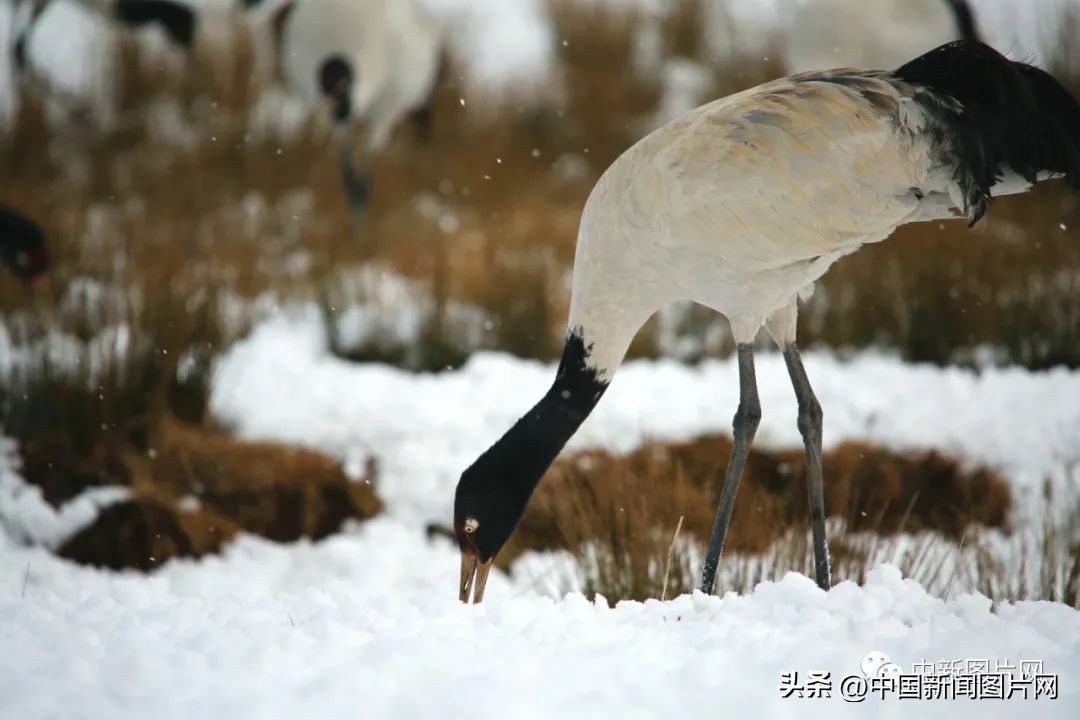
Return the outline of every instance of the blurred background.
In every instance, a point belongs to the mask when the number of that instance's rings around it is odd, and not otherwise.
[[[422,0],[416,9],[435,26],[441,69],[433,78],[429,103],[396,117],[386,143],[371,142],[364,116],[347,126],[353,158],[371,183],[367,206],[355,213],[342,186],[341,145],[329,104],[311,103],[289,78],[289,3],[186,0],[196,19],[189,49],[153,25],[132,30],[91,2],[47,2],[24,39],[22,68],[14,52],[28,12],[12,0],[0,0],[0,202],[42,225],[52,263],[47,297],[7,274],[0,278],[0,426],[10,469],[0,487],[0,517],[13,537],[51,546],[66,557],[98,566],[152,568],[174,557],[215,551],[239,531],[285,541],[334,533],[345,520],[372,517],[382,510],[377,460],[236,440],[208,407],[217,365],[228,349],[266,319],[286,311],[308,317],[330,355],[345,363],[385,363],[415,373],[458,368],[480,350],[551,362],[561,349],[579,214],[594,181],[623,150],[658,125],[702,103],[799,69],[795,50],[814,40],[799,0]],[[983,369],[1001,366],[1029,369],[1080,368],[1080,200],[1053,182],[1028,195],[1001,199],[973,231],[962,223],[909,225],[892,239],[839,261],[803,307],[800,345],[845,357],[868,349],[909,362]],[[729,449],[721,437],[557,465],[514,551],[582,548],[610,525],[611,493],[686,486],[678,506],[668,489],[610,540],[609,562],[599,562],[590,580],[610,598],[657,595],[656,560],[666,555],[676,519],[709,502]],[[829,500],[847,531],[931,530],[953,543],[973,525],[1008,530],[1012,500],[1006,477],[930,448],[917,457],[854,446],[828,460],[847,489]],[[1076,92],[1080,89],[1080,4],[1071,0],[970,0],[980,34],[1001,50],[1048,68]],[[733,527],[735,551],[778,554],[770,539],[806,524],[798,454],[761,453],[743,494],[760,492],[757,506],[770,522]],[[726,320],[691,305],[665,308],[638,335],[630,356],[697,363],[732,351]],[[819,13],[836,12],[854,49],[883,43],[867,34],[922,20],[889,15],[887,1],[866,20],[861,0],[821,2]],[[84,497],[72,521],[36,534],[13,509],[29,486],[57,513]],[[1075,524],[1055,528],[1054,570],[1080,576]],[[1007,595],[1069,593],[1057,579],[1051,585],[996,590]],[[881,548],[852,542],[852,576]],[[787,567],[807,562],[802,535],[785,549]],[[688,519],[686,532],[706,534],[712,510]],[[823,50],[843,65],[847,50],[826,37]],[[896,44],[933,35],[913,23]],[[565,488],[591,488],[584,499],[558,493]],[[401,49],[384,74],[411,57]],[[427,530],[437,543],[443,529],[434,521]]]

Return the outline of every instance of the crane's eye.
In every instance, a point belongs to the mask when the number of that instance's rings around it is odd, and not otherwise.
[[[468,517],[465,521],[463,529],[466,534],[470,534],[475,532],[479,525],[479,521],[472,517]]]

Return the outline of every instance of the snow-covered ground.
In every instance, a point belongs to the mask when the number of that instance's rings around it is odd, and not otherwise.
[[[817,718],[858,717],[907,718],[1074,717],[1080,673],[1080,614],[1059,605],[1030,602],[991,608],[987,599],[972,595],[948,602],[935,600],[888,565],[876,570],[863,588],[844,582],[825,595],[802,575],[760,585],[751,596],[684,596],[670,602],[622,603],[612,609],[573,595],[561,600],[512,593],[497,577],[484,605],[466,607],[456,601],[456,555],[449,547],[423,548],[382,519],[355,535],[334,538],[316,546],[277,547],[250,539],[237,544],[224,558],[172,564],[151,579],[68,568],[41,552],[0,552],[0,718],[221,718],[225,720],[289,718],[428,718],[448,715],[475,718],[683,717],[706,712],[721,717]],[[908,674],[916,662],[988,661],[990,666],[1042,660],[1044,673],[1058,676],[1058,699],[925,701],[869,698],[861,708],[840,698],[841,679],[860,674],[864,656],[881,651]],[[831,672],[831,699],[782,698],[781,673],[798,672],[802,684],[810,671]]]
[[[325,450],[348,463],[373,455],[380,466],[378,492],[389,502],[387,514],[317,544],[279,545],[251,537],[239,539],[220,557],[170,563],[151,577],[76,567],[20,542],[34,533],[0,535],[0,718],[248,718],[427,717],[449,713],[478,717],[667,717],[705,711],[733,717],[839,717],[872,711],[883,717],[1072,717],[1080,691],[1080,613],[1048,602],[999,605],[974,595],[939,601],[886,565],[862,588],[846,582],[825,595],[802,575],[760,585],[749,596],[686,596],[664,603],[590,604],[578,594],[555,600],[536,590],[536,575],[493,576],[484,605],[466,608],[456,601],[458,554],[447,539],[427,540],[423,530],[427,520],[447,521],[456,474],[546,388],[554,368],[497,354],[479,354],[458,371],[417,375],[383,366],[350,364],[329,355],[317,313],[300,309],[268,319],[224,356],[215,375],[211,409],[242,436],[297,442]],[[845,360],[810,352],[806,363],[826,411],[827,442],[861,438],[896,448],[940,448],[1000,469],[1020,488],[1036,487],[1044,478],[1075,484],[1080,463],[1080,372],[964,371],[909,365],[872,353]],[[649,438],[677,438],[727,429],[735,404],[735,366],[719,360],[692,369],[669,361],[629,362],[572,444],[626,450]],[[872,651],[884,652],[907,673],[915,662],[1040,660],[1058,679],[1058,700],[962,701],[867,700],[873,711],[840,699],[840,682]],[[765,416],[759,438],[770,445],[797,445],[793,396],[777,356],[762,353],[758,370]],[[82,515],[77,507],[52,519],[19,482],[7,447],[0,457],[6,507],[21,497],[27,522],[40,524],[44,541]],[[832,672],[832,699],[782,698],[781,673]]]

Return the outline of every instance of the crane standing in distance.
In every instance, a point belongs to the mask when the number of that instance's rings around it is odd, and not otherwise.
[[[133,28],[148,26],[159,26],[175,44],[184,49],[191,49],[196,29],[196,17],[192,9],[181,3],[168,0],[77,0],[77,4],[121,25]],[[30,7],[30,15],[21,28],[13,48],[17,66],[22,70],[26,69],[28,61],[27,45],[36,22],[53,0],[24,0]],[[22,0],[17,0],[17,7],[22,7]]]
[[[313,110],[329,105],[342,163],[342,177],[352,213],[358,216],[370,198],[368,171],[357,167],[349,137],[354,125],[360,126],[365,163],[385,148],[395,128],[407,114],[414,117],[422,132],[427,130],[431,102],[443,63],[441,29],[418,0],[287,0],[275,3],[262,0],[241,0],[248,9],[269,4],[277,51],[286,84]]]
[[[727,316],[736,344],[741,398],[733,422],[734,441],[703,570],[701,590],[711,592],[744,465],[761,416],[754,369],[753,340],[763,325],[782,351],[798,402],[798,427],[804,440],[816,583],[825,590],[831,586],[821,464],[823,416],[796,347],[797,298],[839,258],[868,243],[884,240],[905,223],[963,217],[972,225],[981,218],[992,195],[1023,192],[1040,180],[1060,175],[1080,187],[1080,105],[1051,75],[1035,67],[1010,60],[981,42],[958,41],[940,47],[892,71],[843,69],[794,75],[706,104],[659,128],[624,152],[600,178],[586,203],[579,228],[566,343],[553,385],[537,404],[462,473],[454,500],[454,530],[461,552],[460,600],[481,602],[493,559],[516,527],[541,476],[605,393],[636,331],[660,307],[674,300],[693,300]]]

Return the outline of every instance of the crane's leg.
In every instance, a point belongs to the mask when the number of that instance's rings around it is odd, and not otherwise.
[[[807,464],[807,474],[816,582],[823,589],[828,590],[831,584],[829,556],[825,528],[825,510],[823,493],[822,446],[823,413],[820,405],[811,387],[795,342],[784,343],[782,351],[794,388],[799,407],[798,426],[804,441]]]
[[[347,146],[340,149],[340,153],[342,168],[342,177],[348,201],[350,215],[355,218],[360,215],[366,207],[370,198],[371,191],[370,186],[370,173],[365,169],[359,169],[352,158],[351,150]]]
[[[733,511],[734,504],[744,466],[761,417],[761,410],[758,396],[754,366],[752,343],[739,343],[737,347],[740,387],[740,401],[733,423],[734,446],[727,467],[711,538],[708,548],[701,581],[701,591],[712,594],[716,571]]]
[[[440,88],[446,83],[449,72],[449,56],[447,51],[443,50],[440,54],[436,71],[426,96],[421,106],[413,111],[410,117],[421,139],[425,144],[430,143],[432,139],[433,111]]]

